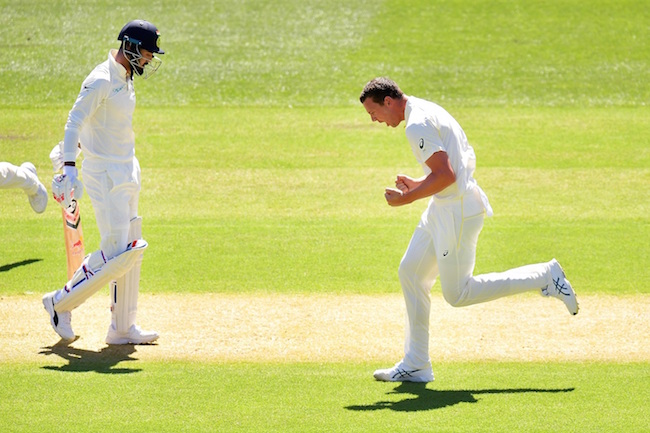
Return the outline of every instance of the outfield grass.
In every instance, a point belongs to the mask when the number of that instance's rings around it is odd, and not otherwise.
[[[48,357],[42,365],[3,365],[7,377],[0,391],[0,411],[6,432],[29,432],[45,429],[52,432],[79,431],[174,432],[187,431],[232,432],[431,432],[483,431],[574,432],[646,431],[650,418],[647,411],[648,387],[639,385],[639,377],[647,377],[647,364],[603,364],[593,363],[560,365],[532,363],[460,363],[439,365],[436,372],[438,382],[434,386],[422,384],[369,383],[367,374],[374,366],[365,364],[270,364],[154,363],[123,361],[129,354],[112,351],[90,361],[78,360],[62,367]]]
[[[371,125],[364,111],[356,107],[321,110],[310,108],[196,108],[190,122],[178,121],[188,109],[142,109],[138,115],[144,126],[138,151],[144,179],[140,210],[146,222],[144,230],[150,244],[143,273],[143,290],[158,291],[278,291],[382,293],[398,290],[396,267],[425,203],[395,210],[385,205],[382,194],[397,172],[418,173],[401,131]],[[643,131],[647,108],[563,110],[552,108],[492,109],[462,108],[458,115],[472,132],[479,159],[476,176],[490,197],[496,216],[486,221],[478,251],[477,272],[487,272],[558,257],[582,293],[649,293],[650,272],[647,268],[650,206],[645,190],[650,180],[648,140]],[[31,266],[15,268],[0,284],[4,293],[42,292],[63,277],[65,259],[61,255],[61,237],[50,233],[59,227],[60,212],[52,205],[43,216],[30,214],[24,196],[4,194],[11,210],[0,217],[5,244],[16,244],[3,264],[27,260],[41,260]],[[44,120],[48,110],[6,110],[4,118],[8,135],[18,135],[22,124],[45,123],[44,131],[54,131],[64,119]],[[84,212],[86,244],[95,249],[99,242],[92,213]],[[49,143],[26,138],[3,143],[26,141],[42,149],[39,168],[47,174]],[[8,147],[17,162],[30,158],[30,146]],[[179,255],[192,262],[192,278],[187,278],[188,267],[178,267]],[[39,243],[20,242],[38,231]],[[22,216],[23,224],[15,225],[15,214]],[[296,125],[303,125],[305,131],[296,135]]]
[[[459,0],[435,2],[401,0],[355,1],[320,0],[304,2],[292,0],[185,1],[165,0],[152,5],[150,1],[134,0],[120,7],[107,0],[85,1],[1,0],[0,40],[7,41],[0,53],[0,78],[13,84],[3,87],[3,105],[17,107],[64,105],[68,110],[88,69],[105,58],[107,49],[115,47],[116,29],[135,16],[146,17],[161,28],[166,61],[155,80],[139,84],[139,106],[281,106],[353,105],[362,85],[375,75],[387,74],[402,83],[407,91],[451,105],[491,107],[499,106],[612,107],[647,105],[649,97],[647,60],[650,56],[647,6],[640,0],[551,1]]]
[[[47,185],[50,173],[49,151],[62,137],[65,120],[84,76],[114,48],[120,26],[138,16],[156,23],[163,33],[164,65],[151,80],[137,82],[138,100],[134,123],[144,182],[140,206],[148,248],[140,288],[146,293],[226,292],[261,293],[386,293],[399,291],[396,267],[425,203],[394,210],[383,203],[383,190],[398,172],[419,173],[402,131],[372,124],[356,98],[367,80],[385,74],[399,82],[406,93],[440,102],[461,122],[478,155],[477,178],[491,199],[496,216],[486,221],[478,252],[476,272],[488,272],[557,257],[580,292],[647,296],[650,291],[649,151],[649,11],[640,0],[498,1],[486,0],[424,1],[266,1],[136,0],[120,5],[104,0],[0,0],[0,159],[18,164],[30,159]],[[16,361],[0,364],[0,431],[105,431],[112,427],[124,431],[648,431],[649,363],[449,363],[435,366],[437,381],[425,387],[373,383],[369,376],[375,364],[232,364],[130,361],[104,351],[101,356],[86,354],[69,364],[55,353],[35,364]],[[32,213],[25,197],[16,191],[0,191],[0,297],[50,291],[66,279],[59,209],[52,202],[43,216]],[[85,237],[90,251],[100,243],[88,202],[83,201]]]

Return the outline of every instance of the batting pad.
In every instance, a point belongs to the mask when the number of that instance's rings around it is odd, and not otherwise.
[[[137,309],[137,302],[139,290],[140,271],[142,262],[142,254],[130,270],[120,277],[115,279],[111,284],[111,302],[112,322],[111,326],[119,333],[127,333],[131,326],[135,324]],[[142,235],[142,217],[136,217],[130,221],[129,239],[139,239]]]
[[[132,242],[128,245],[126,251],[105,262],[101,267],[94,269],[88,265],[86,259],[80,269],[59,293],[60,295],[55,304],[55,310],[59,312],[70,311],[77,307],[99,290],[113,280],[122,276],[136,264],[141,258],[144,250],[148,245],[145,240],[141,239]]]

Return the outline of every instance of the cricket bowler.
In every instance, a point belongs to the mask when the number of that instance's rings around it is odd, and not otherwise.
[[[142,20],[135,20],[126,24],[119,33],[120,48],[110,50],[107,60],[97,66],[85,79],[67,120],[61,152],[63,175],[55,176],[52,185],[53,198],[66,210],[74,200],[80,200],[85,189],[93,208],[101,239],[100,249],[88,255],[63,288],[47,294],[42,299],[44,307],[49,314],[52,327],[63,340],[68,342],[76,339],[71,324],[71,312],[100,289],[110,283],[112,317],[106,338],[106,344],[144,344],[154,342],[159,336],[157,332],[144,330],[135,324],[142,254],[148,243],[142,237],[142,219],[138,214],[138,203],[140,188],[140,167],[135,154],[135,139],[132,124],[132,117],[135,107],[134,74],[146,79],[158,69],[162,62],[157,55],[165,54],[159,45],[160,33],[152,23]],[[82,171],[83,183],[79,180],[76,164],[78,144],[83,155]]]
[[[570,314],[578,314],[578,304],[575,293],[558,262],[554,259],[548,262],[528,265],[497,273],[473,275],[478,237],[485,217],[493,214],[486,195],[473,177],[476,164],[475,154],[462,128],[448,112],[435,103],[404,94],[395,82],[386,78],[376,78],[367,83],[360,96],[360,100],[372,120],[395,128],[404,121],[407,140],[416,159],[423,169],[424,176],[417,178],[399,174],[396,178],[395,187],[385,188],[385,198],[390,207],[409,204],[419,199],[428,198],[428,206],[422,215],[399,266],[398,272],[406,306],[406,319],[404,358],[392,367],[375,371],[374,378],[380,381],[430,382],[434,380],[429,350],[430,289],[439,277],[444,299],[455,308],[491,301],[502,297],[535,290],[543,296],[551,296],[564,302]]]

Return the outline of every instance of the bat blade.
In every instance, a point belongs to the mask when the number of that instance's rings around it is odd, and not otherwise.
[[[74,273],[79,267],[83,261],[85,255],[84,250],[83,232],[81,222],[80,207],[78,201],[74,200],[68,209],[62,209],[63,217],[64,233],[67,262],[67,269],[68,279],[70,279]]]

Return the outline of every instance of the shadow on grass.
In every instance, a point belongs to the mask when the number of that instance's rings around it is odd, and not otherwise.
[[[110,345],[98,351],[87,350],[70,347],[67,343],[61,342],[52,346],[42,348],[43,350],[38,354],[47,355],[56,355],[69,362],[68,364],[60,366],[43,366],[42,368],[48,370],[68,372],[93,372],[108,374],[126,374],[139,372],[142,369],[118,368],[114,368],[117,364],[123,361],[138,361],[130,356],[137,351],[133,345]]]
[[[14,268],[31,264],[37,262],[44,260],[42,259],[26,259],[28,260],[24,260],[0,266],[0,272],[5,272],[9,271]]]
[[[361,411],[390,410],[400,412],[412,412],[439,409],[455,405],[459,403],[477,403],[479,400],[474,396],[482,394],[507,394],[530,393],[561,393],[572,392],[576,388],[554,389],[543,389],[525,388],[503,389],[465,390],[436,390],[426,388],[426,383],[419,383],[403,382],[392,391],[386,394],[406,394],[415,395],[415,398],[409,398],[399,401],[379,401],[373,404],[367,405],[357,405],[344,407],[349,410]]]

